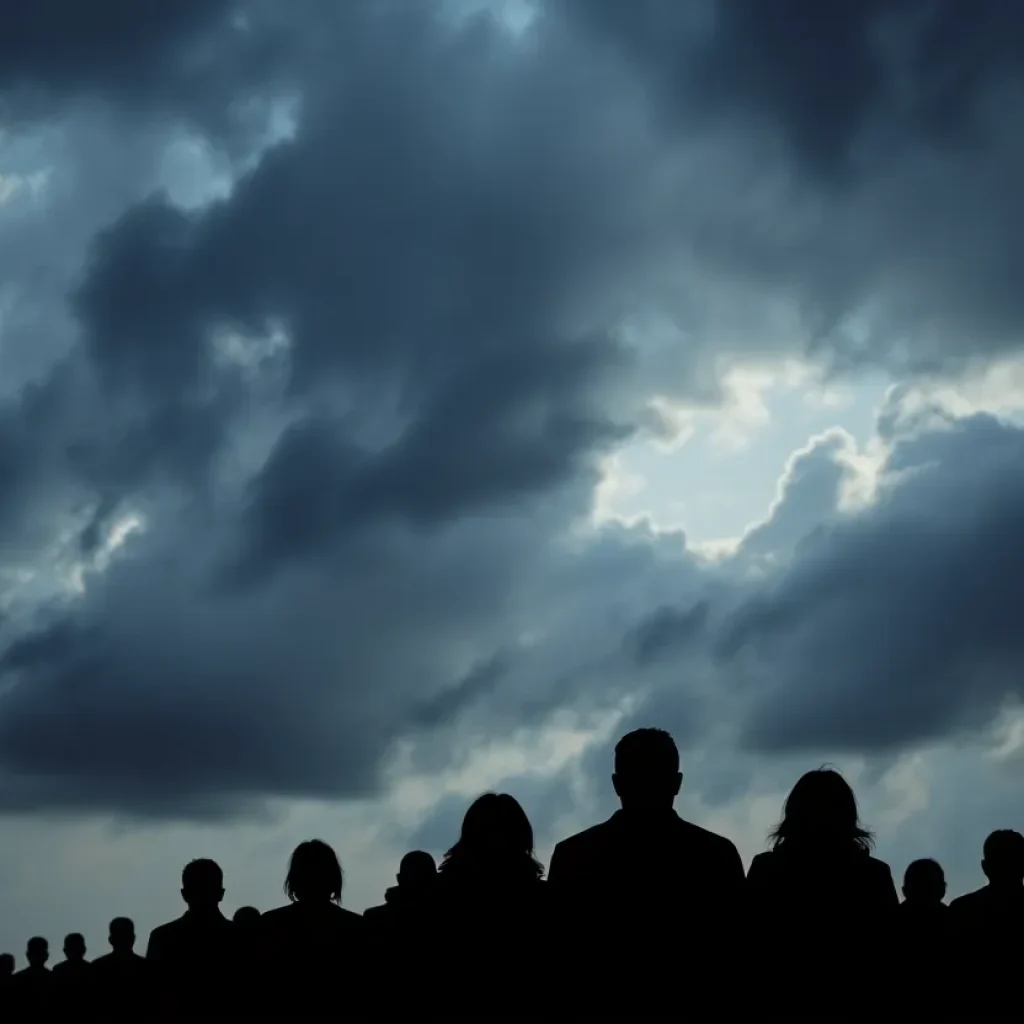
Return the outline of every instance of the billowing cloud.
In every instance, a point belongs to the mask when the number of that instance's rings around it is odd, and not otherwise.
[[[0,809],[12,816],[71,811],[96,819],[202,819],[204,829],[298,799],[335,800],[382,815],[380,849],[419,840],[442,852],[474,787],[506,784],[529,804],[542,840],[607,809],[610,747],[619,730],[654,720],[672,729],[685,751],[688,801],[753,849],[804,761],[840,757],[882,792],[868,801],[891,840],[928,834],[919,793],[948,776],[951,739],[986,747],[1015,712],[1022,656],[1014,626],[1023,428],[991,413],[953,414],[920,400],[920,382],[939,371],[955,391],[959,373],[1020,347],[1021,196],[1019,17],[1005,4],[676,4],[549,1],[518,29],[502,13],[393,2],[286,8],[254,2],[182,4],[140,21],[134,3],[22,7],[1,43],[0,229],[15,241],[0,254],[0,377]],[[801,363],[805,383],[867,367],[898,382],[870,440],[838,425],[773,458],[782,478],[766,517],[714,557],[679,530],[595,520],[596,491],[609,455],[698,426],[678,410],[721,400],[731,373],[782,358]],[[1004,787],[984,822],[1008,807]]]

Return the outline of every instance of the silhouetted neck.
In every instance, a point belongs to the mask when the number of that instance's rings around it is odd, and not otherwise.
[[[212,907],[189,907],[186,911],[184,916],[191,921],[204,922],[226,919],[218,906]]]
[[[994,881],[990,880],[986,888],[990,890],[992,893],[1001,897],[1018,898],[1024,896],[1024,881],[1017,880],[1003,881]]]
[[[622,807],[613,814],[612,820],[618,825],[625,826],[630,828],[655,829],[670,827],[681,819],[673,807],[668,807],[652,808]]]

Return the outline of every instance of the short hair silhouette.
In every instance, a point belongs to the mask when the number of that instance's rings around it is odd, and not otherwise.
[[[992,832],[984,841],[982,868],[989,881],[994,884],[1019,884],[1024,882],[1024,836],[1015,830],[1003,829]]]
[[[464,817],[459,840],[446,852],[439,871],[450,872],[453,868],[495,866],[509,867],[518,866],[534,878],[541,878],[545,869],[534,857],[534,838],[532,826],[523,808],[514,797],[506,793],[485,793],[471,804]]]
[[[429,884],[436,878],[437,868],[434,858],[430,853],[420,850],[415,850],[405,854],[401,860],[397,877],[400,886],[410,886],[414,888],[419,888]]]
[[[769,836],[774,848],[791,845],[824,845],[837,848],[848,847],[867,853],[873,846],[873,834],[861,825],[856,798],[852,788],[838,771],[827,766],[805,773],[796,783],[785,800],[782,819]]]
[[[29,939],[27,944],[26,957],[31,967],[39,967],[44,966],[49,958],[49,950],[48,941],[42,937],[37,936]]]
[[[14,955],[10,953],[2,953],[0,956],[0,979],[4,979],[10,977],[14,972],[16,964]]]
[[[81,933],[70,933],[64,938],[63,951],[67,960],[81,960],[85,957],[86,951],[86,945],[84,937]]]
[[[935,859],[924,858],[916,860],[909,864],[905,872],[902,889],[904,897],[908,900],[917,903],[940,903],[946,895],[947,887],[943,869]]]
[[[117,952],[129,952],[133,950],[136,940],[135,926],[131,918],[121,916],[113,918],[109,925],[108,940],[112,949]]]
[[[192,909],[211,909],[220,903],[224,895],[223,874],[219,865],[211,859],[201,858],[189,862],[182,871],[182,880],[181,895],[188,906]]]
[[[671,735],[662,729],[652,728],[641,728],[624,735],[615,746],[613,785],[624,809],[637,808],[653,809],[670,807],[679,792],[682,782],[678,749]]]
[[[250,926],[258,922],[261,916],[260,911],[256,908],[252,906],[243,906],[238,908],[233,916],[233,922],[244,927]]]
[[[285,893],[291,901],[314,900],[328,900],[336,903],[340,902],[343,883],[343,874],[340,862],[333,848],[321,840],[315,839],[299,844],[292,853],[284,886]]]

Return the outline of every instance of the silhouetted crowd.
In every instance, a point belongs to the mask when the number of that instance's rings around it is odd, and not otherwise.
[[[888,865],[872,856],[872,834],[861,826],[855,794],[840,774],[828,768],[805,773],[791,790],[767,851],[756,856],[746,874],[734,843],[679,817],[673,805],[682,783],[676,743],[661,729],[638,729],[617,744],[612,784],[622,806],[611,818],[556,845],[547,876],[535,857],[532,824],[511,795],[485,793],[468,807],[459,837],[437,867],[428,852],[407,853],[383,904],[360,915],[341,908],[342,870],[333,848],[317,839],[301,843],[291,857],[284,888],[287,905],[263,913],[246,906],[229,919],[219,909],[225,892],[220,866],[208,859],[193,860],[182,871],[183,916],[153,929],[143,956],[136,953],[134,923],[123,916],[110,921],[109,952],[89,962],[81,934],[66,936],[63,961],[50,968],[47,939],[30,938],[23,970],[9,953],[0,956],[0,1019],[40,1020],[65,1014],[110,1019],[349,1016],[390,1017],[403,1012],[452,1016],[673,1016],[685,1014],[852,1017],[886,1010],[977,1018],[1021,1013],[1020,938],[1024,912],[1024,836],[1012,830],[995,831],[984,843],[982,867],[989,884],[946,905],[944,871],[934,860],[917,860],[906,869],[901,903]]]

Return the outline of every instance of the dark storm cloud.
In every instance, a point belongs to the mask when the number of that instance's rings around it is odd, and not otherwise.
[[[81,552],[97,553],[120,514],[142,507],[147,526],[76,599],[7,622],[0,735],[0,805],[167,815],[223,814],[269,795],[361,796],[375,792],[394,747],[412,739],[442,771],[459,743],[545,724],[560,709],[586,720],[630,697],[626,725],[665,722],[692,751],[723,721],[746,715],[748,745],[759,749],[896,747],[980,720],[1010,691],[1006,671],[1019,654],[1002,601],[982,581],[1017,557],[988,544],[1017,514],[1013,473],[1021,455],[1013,428],[979,419],[899,440],[889,469],[914,469],[866,513],[836,516],[847,438],[829,434],[795,457],[768,521],[748,534],[737,557],[713,568],[698,562],[680,537],[614,526],[583,542],[569,528],[590,511],[599,458],[632,433],[648,396],[700,390],[691,373],[720,343],[746,351],[759,342],[760,319],[737,341],[723,340],[677,256],[692,250],[726,298],[752,281],[800,306],[823,358],[901,365],[952,352],[1007,347],[1022,319],[1013,271],[1023,233],[1015,136],[996,140],[976,113],[990,85],[953,43],[987,38],[973,21],[954,33],[948,5],[897,66],[914,79],[906,139],[890,161],[852,159],[862,137],[876,140],[895,65],[877,49],[874,28],[910,33],[891,4],[788,6],[788,23],[753,4],[723,2],[710,23],[694,5],[590,4],[631,53],[653,45],[661,116],[652,130],[643,93],[573,20],[543,16],[520,47],[485,16],[454,29],[417,4],[343,5],[322,18],[305,7],[278,17],[282,40],[262,77],[247,43],[273,6],[247,5],[250,27],[227,21],[227,7],[184,5],[149,26],[97,21],[95,52],[30,49],[6,83],[195,121],[220,146],[214,115],[288,88],[299,94],[296,132],[244,169],[228,197],[186,212],[161,193],[125,208],[96,238],[71,300],[80,343],[49,385],[20,397],[0,424],[3,536],[15,537],[46,508],[73,508]],[[616,335],[624,317],[679,291],[694,299],[687,332],[652,374],[643,341],[629,346]],[[828,332],[877,294],[891,324],[913,325],[904,347]],[[938,92],[925,41],[971,87],[959,111]],[[757,121],[789,145],[789,160],[750,161],[763,135],[728,130]],[[136,32],[137,54],[114,66],[109,32]],[[1002,49],[986,68],[1012,71],[1012,26],[1004,24]],[[783,174],[778,204],[743,185]],[[712,157],[689,174],[687,126]],[[693,60],[679,73],[665,17]],[[269,334],[282,339],[272,359],[252,355]],[[179,73],[194,59],[210,72],[186,83]],[[924,170],[908,155],[944,145]],[[707,793],[737,793],[735,772],[727,781]],[[232,336],[247,354],[225,359]],[[670,116],[688,90],[686,119]]]
[[[898,373],[956,370],[975,355],[1019,349],[1024,316],[1017,282],[1024,266],[1024,210],[1017,185],[1024,163],[1016,125],[1024,108],[1024,11],[996,0],[964,5],[954,0],[843,0],[839,2],[727,0],[694,5],[568,1],[559,6],[577,26],[625,60],[646,87],[666,138],[709,140],[721,188],[704,179],[704,215],[686,229],[698,252],[697,263],[778,300],[785,295],[798,311],[808,352],[838,369],[880,365]]]
[[[555,532],[587,507],[598,455],[627,431],[629,422],[601,400],[626,364],[622,351],[593,322],[592,310],[629,239],[633,205],[621,183],[642,154],[610,151],[592,82],[543,55],[522,53],[486,18],[458,33],[401,4],[352,14],[325,64],[311,51],[297,136],[269,153],[226,200],[187,214],[157,195],[128,210],[96,238],[73,302],[82,337],[72,359],[80,373],[82,414],[57,442],[83,493],[79,548],[93,553],[120,513],[143,505],[147,528],[75,604],[41,614],[36,630],[10,648],[0,738],[5,802],[178,814],[203,813],[263,794],[368,793],[392,741],[422,724],[416,711],[436,699],[455,710],[468,664],[508,645],[506,630],[537,615],[517,591]],[[287,345],[276,365],[226,366],[215,342],[227,331],[257,337],[281,326]],[[262,429],[269,458],[237,464],[241,449]],[[210,587],[233,551],[243,587]],[[270,381],[282,364],[289,373],[283,392]],[[274,416],[291,423],[274,443]],[[359,544],[337,544],[358,529]]]
[[[895,750],[989,724],[1006,701],[1018,701],[1024,652],[1016,613],[1023,596],[1024,556],[1019,525],[1024,509],[1024,490],[1017,483],[1024,460],[1024,431],[983,414],[898,441],[886,466],[892,476],[877,505],[821,532],[803,546],[791,567],[737,611],[723,640],[724,671],[749,677],[758,694],[748,718],[746,741],[759,750],[874,751]]]
[[[768,5],[752,0],[714,0],[689,7],[647,0],[625,5],[609,0],[565,0],[566,7],[585,24],[598,28],[636,64],[639,71],[682,118],[701,121],[736,118],[746,129],[778,128],[804,170],[829,182],[859,171],[858,143],[883,125],[888,136],[930,136],[945,142],[961,142],[987,90],[1004,78],[1024,74],[1024,14],[1016,5],[990,0],[967,5],[950,0],[841,0],[823,5],[810,0],[784,0]]]
[[[0,43],[0,118],[23,130],[30,129],[34,120],[61,114],[91,100],[107,104],[121,113],[182,119],[226,139],[242,142],[248,129],[245,101],[261,97],[268,87],[295,80],[286,70],[293,43],[289,22],[260,0],[176,0],[172,3],[142,4],[127,0],[99,0],[85,5],[69,0],[41,0],[28,4],[5,0],[1,10],[4,30]]]

